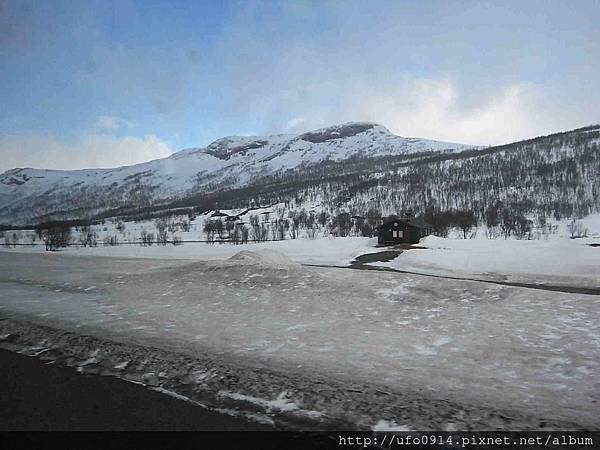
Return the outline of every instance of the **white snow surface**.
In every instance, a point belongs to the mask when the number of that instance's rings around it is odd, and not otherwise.
[[[68,247],[57,252],[64,255],[80,256],[84,255],[91,256],[166,259],[218,260],[225,260],[229,258],[233,261],[252,263],[254,258],[259,258],[262,264],[274,266],[288,266],[295,263],[333,265],[347,265],[359,255],[379,251],[375,246],[377,242],[377,238],[351,237],[339,238],[325,237],[316,239],[290,239],[281,241],[253,242],[244,245],[195,243],[187,243],[177,246],[170,245],[164,246],[155,245],[147,247],[133,244],[108,247],[101,246],[95,247]],[[0,252],[4,251],[14,253],[47,253],[43,246],[28,247],[24,246],[13,248],[0,246]]]
[[[395,431],[403,432],[412,431],[411,427],[404,425],[399,425],[394,421],[387,420],[381,419],[372,427],[372,431],[376,432]]]
[[[430,278],[418,275],[333,268],[275,267],[264,264],[233,263],[224,260],[214,261],[109,258],[55,254],[32,254],[0,252],[0,315],[85,334],[185,353],[207,352],[242,363],[266,365],[281,370],[329,376],[352,383],[368,383],[399,392],[424,392],[430,397],[490,406],[498,409],[574,421],[585,427],[600,427],[600,393],[596,375],[600,370],[600,296],[571,294],[466,281]],[[405,425],[398,418],[386,417],[401,426]]]
[[[600,243],[598,238],[571,239],[558,237],[547,240],[483,239],[447,239],[429,235],[418,244],[426,249],[416,249],[404,252],[392,261],[373,263],[375,265],[424,274],[518,282],[554,284],[567,284],[575,286],[583,286],[600,287],[600,248],[587,245],[591,243]]]
[[[219,392],[219,396],[250,403],[257,405],[265,409],[267,413],[278,412],[294,412],[300,415],[304,415],[315,418],[323,416],[323,413],[316,411],[308,410],[304,410],[288,398],[287,392],[283,392],[278,395],[276,399],[270,400],[233,392],[222,391]]]

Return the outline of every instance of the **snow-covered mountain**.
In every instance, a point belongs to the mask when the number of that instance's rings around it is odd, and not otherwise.
[[[396,136],[381,125],[361,122],[343,124],[297,135],[251,136],[235,136],[222,138],[203,148],[192,148],[180,151],[166,158],[120,168],[74,170],[70,171],[23,168],[12,169],[0,175],[0,224],[24,224],[43,220],[87,217],[109,209],[152,205],[209,193],[248,186],[266,177],[280,175],[292,169],[315,167],[322,163],[349,160],[364,160],[415,154],[443,154],[466,150],[473,146],[422,139]]]

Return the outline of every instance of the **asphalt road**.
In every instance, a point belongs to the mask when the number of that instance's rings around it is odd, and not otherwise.
[[[183,401],[149,390],[145,387],[116,378],[79,374],[72,368],[45,363],[41,360],[0,349],[0,430],[5,431],[127,431],[206,431],[273,430],[268,426],[213,412]]]

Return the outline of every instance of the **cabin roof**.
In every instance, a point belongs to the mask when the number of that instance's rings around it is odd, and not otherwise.
[[[385,219],[382,225],[376,228],[381,229],[386,227],[395,222],[400,222],[415,228],[431,228],[433,225],[426,223],[423,219],[419,218],[412,218],[414,217],[408,218],[390,217]]]

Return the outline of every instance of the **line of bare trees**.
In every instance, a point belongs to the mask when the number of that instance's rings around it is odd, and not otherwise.
[[[235,244],[244,244],[248,242],[250,233],[249,229],[245,224],[237,223],[233,221],[228,221],[224,223],[220,218],[217,219],[209,220],[204,223],[203,231],[206,236],[207,243],[214,243],[217,239],[220,241],[226,240]],[[268,240],[266,238],[260,240]]]

